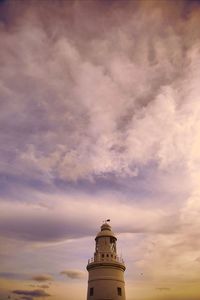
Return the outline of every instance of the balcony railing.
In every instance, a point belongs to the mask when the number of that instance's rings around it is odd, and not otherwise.
[[[93,257],[88,260],[88,264],[92,263],[101,262],[116,262],[124,265],[124,261],[121,257],[115,256],[117,257],[108,257],[96,256],[98,257]]]

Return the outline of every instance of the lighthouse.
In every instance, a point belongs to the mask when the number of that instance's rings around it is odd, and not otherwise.
[[[87,268],[89,274],[88,283],[87,300],[125,300],[125,286],[124,277],[125,265],[123,259],[117,255],[117,250],[116,243],[117,239],[111,228],[111,226],[107,223],[111,220],[106,220],[103,224],[100,231],[97,235],[95,239],[95,249],[94,256],[88,261]]]

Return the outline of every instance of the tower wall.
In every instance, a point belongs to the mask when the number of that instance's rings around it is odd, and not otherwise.
[[[94,268],[90,269],[89,270],[88,289],[87,296],[87,300],[125,300],[125,289],[124,274],[124,270],[119,266],[106,265],[103,265],[99,266],[95,266]],[[93,289],[93,292],[91,296],[91,289]]]

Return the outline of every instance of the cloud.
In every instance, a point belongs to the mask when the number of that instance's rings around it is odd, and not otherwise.
[[[32,277],[32,280],[40,282],[51,281],[53,280],[53,277],[51,275],[47,274],[38,274],[40,275],[36,275]]]
[[[13,290],[12,293],[18,295],[28,296],[38,298],[42,297],[46,297],[51,296],[43,290],[41,289],[36,289],[34,290]]]
[[[44,289],[48,289],[49,287],[49,285],[41,285],[37,287]]]
[[[1,127],[5,128],[1,134],[2,144],[1,157],[4,162],[1,166],[1,173],[8,178],[21,178],[23,182],[40,181],[51,184],[57,178],[71,183],[80,180],[95,180],[95,176],[107,176],[114,173],[118,177],[128,176],[133,177],[138,174],[139,166],[144,166],[153,160],[162,168],[166,170],[174,165],[182,163],[185,168],[191,159],[191,148],[199,127],[198,118],[192,117],[198,114],[198,105],[197,97],[199,89],[197,80],[199,71],[195,66],[199,56],[198,29],[198,21],[195,12],[191,11],[187,21],[181,17],[186,8],[182,5],[159,4],[155,10],[155,4],[147,5],[144,1],[139,5],[128,3],[123,7],[113,3],[106,6],[109,19],[105,18],[104,11],[105,7],[98,3],[83,5],[80,1],[76,4],[68,3],[62,4],[64,15],[61,22],[49,22],[48,19],[57,20],[62,11],[51,2],[47,13],[46,4],[40,4],[40,11],[32,4],[32,10],[27,10],[27,6],[18,4],[14,12],[15,34],[6,31],[6,25],[1,28],[1,38],[5,41],[1,51],[2,62],[9,62],[5,67],[3,63],[1,75],[2,93]],[[85,28],[84,37],[76,25],[69,24],[69,16],[76,18],[80,14],[79,21],[81,28]],[[20,63],[17,79],[12,74],[13,67],[17,68]],[[173,25],[159,26],[167,22],[169,14]],[[152,25],[148,33],[144,29],[148,24]],[[104,26],[109,26],[109,31],[102,30]],[[12,168],[7,168],[12,157]],[[12,5],[8,4],[8,11],[11,12]],[[134,18],[129,17],[134,10]],[[117,17],[118,13],[120,17],[120,26]],[[42,17],[49,13],[49,18]],[[92,26],[94,19],[97,26]],[[11,137],[8,142],[7,133]],[[32,37],[27,33],[33,32]],[[21,7],[19,19],[18,11]],[[148,10],[148,18],[145,17]],[[16,46],[13,50],[13,42]]]
[[[85,272],[78,270],[63,270],[65,271],[61,271],[60,274],[62,275],[66,275],[68,278],[73,279],[80,279],[84,277],[85,277]]]
[[[88,235],[95,234],[95,229],[97,225],[97,219],[100,223],[104,217],[104,212],[113,220],[115,220],[115,225],[116,231],[123,232],[160,232],[167,233],[176,231],[179,227],[179,216],[171,212],[166,212],[160,207],[151,209],[145,208],[140,208],[138,204],[124,203],[120,201],[121,196],[117,199],[111,195],[107,195],[102,201],[101,196],[97,197],[95,202],[91,204],[93,198],[87,195],[73,196],[73,200],[63,195],[58,196],[59,202],[59,207],[53,197],[49,196],[48,201],[50,208],[35,204],[28,204],[18,203],[13,207],[12,203],[1,202],[1,211],[2,217],[0,223],[0,233],[5,236],[13,237],[16,236],[20,239],[28,241],[52,242],[60,240],[83,237]],[[122,213],[120,220],[118,216],[119,209]],[[107,201],[110,201],[111,204],[108,208]],[[84,210],[87,206],[90,210]],[[101,216],[99,211],[102,211]],[[134,215],[134,219],[131,217]]]

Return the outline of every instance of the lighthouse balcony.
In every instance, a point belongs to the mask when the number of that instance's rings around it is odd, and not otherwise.
[[[116,256],[112,257],[111,256],[107,257],[108,256],[103,257],[97,256],[98,257],[93,257],[88,260],[88,264],[95,263],[107,262],[111,262],[116,263],[116,262],[121,264],[124,265],[124,260],[120,257]]]

